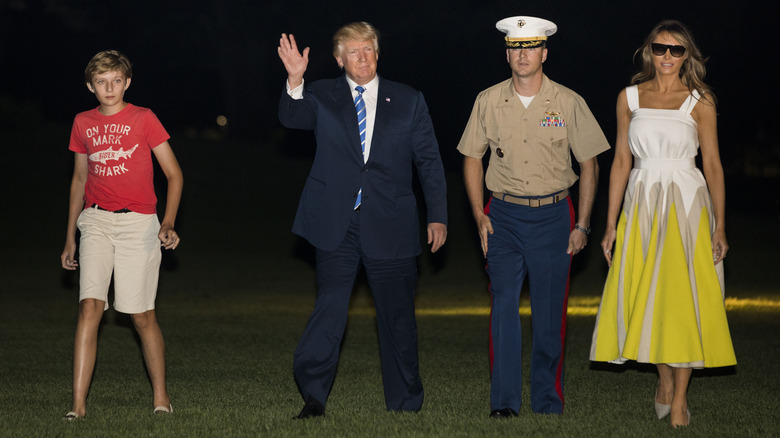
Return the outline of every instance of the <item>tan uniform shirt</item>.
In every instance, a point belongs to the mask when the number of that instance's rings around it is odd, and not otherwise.
[[[506,193],[518,196],[541,196],[561,191],[573,185],[578,178],[571,166],[571,152],[580,163],[594,157],[610,147],[602,131],[583,98],[571,90],[550,80],[545,75],[539,92],[534,98],[529,107],[525,108],[515,91],[511,78],[485,90],[477,96],[471,115],[457,148],[463,155],[481,159],[487,149],[491,150],[489,165],[485,177],[487,188],[493,192]]]

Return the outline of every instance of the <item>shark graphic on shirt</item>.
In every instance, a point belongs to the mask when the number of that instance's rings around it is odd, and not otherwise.
[[[124,158],[131,158],[132,154],[137,148],[138,144],[135,145],[135,146],[125,151],[121,147],[117,150],[113,150],[113,147],[109,147],[108,149],[91,154],[88,158],[92,161],[99,162],[105,165],[107,160],[118,160]]]

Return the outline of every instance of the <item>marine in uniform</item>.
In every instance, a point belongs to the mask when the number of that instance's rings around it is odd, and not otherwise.
[[[464,156],[464,178],[471,207],[479,232],[483,254],[486,258],[492,302],[490,324],[491,418],[517,417],[522,401],[521,326],[519,312],[520,292],[527,277],[529,283],[533,336],[531,364],[531,406],[534,413],[563,413],[563,355],[571,258],[585,247],[590,230],[589,223],[598,177],[597,155],[610,148],[607,140],[583,98],[571,90],[549,79],[541,70],[547,55],[547,38],[558,30],[551,21],[533,17],[517,16],[500,20],[495,26],[505,34],[507,60],[512,71],[512,77],[483,91],[477,97],[458,149]],[[572,168],[572,154],[579,163],[580,170],[577,215],[568,190],[579,179]],[[483,167],[482,157],[490,149],[487,171]],[[486,204],[484,198],[484,185],[492,193]]]

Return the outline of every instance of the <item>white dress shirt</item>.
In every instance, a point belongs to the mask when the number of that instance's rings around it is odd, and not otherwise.
[[[365,149],[363,154],[364,164],[368,160],[370,153],[373,131],[376,115],[376,111],[378,96],[378,85],[379,79],[376,75],[371,81],[363,86],[364,90],[363,94],[363,98],[366,110],[366,136]],[[286,83],[287,93],[294,99],[303,99],[303,92],[304,84],[303,82],[297,87],[291,90],[288,83]],[[353,102],[359,93],[355,89],[358,85],[347,76],[347,81],[351,91]]]

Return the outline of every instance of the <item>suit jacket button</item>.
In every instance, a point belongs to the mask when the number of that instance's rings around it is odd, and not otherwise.
[[[501,148],[497,148],[496,151],[496,153],[499,158],[503,158],[504,154]]]

